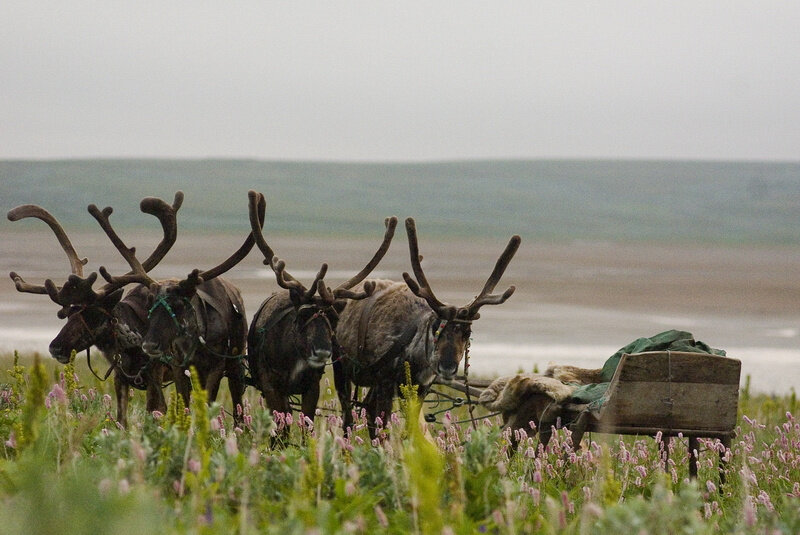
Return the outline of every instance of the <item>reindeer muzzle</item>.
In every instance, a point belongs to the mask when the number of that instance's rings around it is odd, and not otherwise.
[[[70,362],[71,352],[66,352],[62,346],[55,346],[51,344],[49,347],[49,351],[52,357],[62,364],[66,364]]]
[[[328,350],[312,350],[311,354],[307,360],[308,364],[311,368],[321,368],[325,366],[330,360],[332,353]]]
[[[451,366],[440,363],[437,368],[437,372],[440,377],[445,380],[450,380],[454,378],[457,372],[458,368],[458,362]]]

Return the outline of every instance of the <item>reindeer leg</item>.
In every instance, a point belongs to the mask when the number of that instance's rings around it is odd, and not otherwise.
[[[229,365],[227,374],[228,386],[232,400],[234,424],[241,425],[243,420],[243,397],[245,389],[243,368],[240,361],[234,359],[233,365]]]
[[[190,379],[186,375],[183,368],[179,366],[174,366],[172,367],[175,386],[177,392],[183,399],[185,407],[190,407],[190,398],[191,384]]]
[[[313,421],[314,421],[317,406],[320,394],[320,386],[318,381],[313,383],[310,389],[302,395],[302,402],[301,409],[304,415]]]
[[[150,413],[157,411],[162,413],[166,413],[167,408],[162,388],[164,371],[162,366],[156,364],[155,368],[151,368],[147,375],[146,410]]]
[[[267,387],[262,389],[262,395],[266,402],[267,407],[273,412],[288,414],[290,414],[292,410],[290,405],[288,396],[274,389],[271,385],[267,385]],[[287,426],[280,431],[279,437],[281,441],[285,443],[289,436],[290,428]],[[273,439],[273,445],[276,443]]]
[[[224,362],[222,366],[217,366],[208,374],[204,383],[202,386],[207,391],[209,404],[215,401],[217,397],[222,377],[225,371]]]
[[[376,423],[376,418],[380,417],[384,423],[390,417],[393,399],[394,385],[382,383],[372,387],[365,399],[370,437],[372,440],[377,437],[379,429]]]
[[[352,384],[348,376],[340,359],[333,362],[334,382],[342,412],[343,426],[344,433],[347,433],[348,428],[352,428],[353,424],[352,409]]]
[[[127,381],[123,378],[117,370],[114,375],[114,379],[115,393],[117,401],[117,420],[123,428],[127,428],[127,415],[129,396]]]

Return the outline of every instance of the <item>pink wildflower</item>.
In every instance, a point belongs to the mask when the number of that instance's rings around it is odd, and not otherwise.
[[[201,468],[201,464],[199,460],[193,458],[188,460],[187,464],[187,468],[192,472],[196,474],[199,473],[199,472]]]
[[[235,432],[227,438],[225,442],[225,449],[228,456],[233,456],[238,454],[238,447]]]
[[[641,465],[637,465],[636,467],[635,465],[635,469],[639,474],[642,478],[645,478],[647,474],[647,469],[643,466]]]
[[[501,461],[496,464],[496,465],[498,472],[501,476],[505,476],[507,472],[507,467],[505,463]]]
[[[771,512],[774,511],[774,507],[768,494],[763,490],[761,490],[757,498],[758,503],[764,505],[767,510]]]
[[[383,510],[379,505],[375,505],[374,511],[377,519],[379,523],[382,528],[388,528],[389,524],[388,518]]]
[[[98,488],[99,492],[103,495],[107,495],[110,491],[112,486],[112,482],[110,478],[105,478],[98,483]]]

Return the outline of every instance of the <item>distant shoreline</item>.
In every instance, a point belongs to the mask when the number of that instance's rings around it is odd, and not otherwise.
[[[503,306],[485,306],[473,328],[472,364],[475,372],[485,375],[542,369],[551,361],[595,368],[620,347],[637,338],[674,328],[693,332],[697,338],[743,360],[743,376],[751,373],[753,390],[783,393],[800,386],[800,283],[800,247],[756,246],[752,247],[640,245],[607,243],[548,244],[525,241],[496,288],[500,291],[513,284],[517,290]],[[18,293],[6,273],[17,270],[26,280],[38,283],[51,276],[59,283],[69,272],[68,262],[49,231],[10,233],[0,245],[0,317],[0,351],[38,349],[44,352],[62,324],[55,316],[56,308],[46,296]],[[420,246],[426,273],[439,299],[457,304],[468,302],[484,284],[506,240],[446,240],[420,236]],[[372,254],[381,236],[367,238],[315,239],[280,236],[267,239],[295,276],[311,278],[323,261],[329,263],[329,281],[332,286],[357,271]],[[181,234],[174,248],[153,272],[154,278],[183,276],[195,267],[206,268],[228,256],[241,240],[233,234]],[[264,298],[279,288],[255,251],[226,275],[242,290],[248,321]],[[128,269],[101,231],[69,233],[80,256],[89,257],[86,274],[104,264],[114,272]],[[408,244],[400,232],[373,276],[400,280],[402,271],[409,271]],[[158,234],[126,233],[122,235],[146,255],[158,241]]]
[[[181,230],[233,232],[246,226],[246,196],[248,188],[265,192],[268,206],[267,228],[280,235],[325,236],[369,236],[386,216],[415,217],[424,236],[499,239],[518,233],[526,240],[566,243],[576,240],[591,242],[750,245],[757,244],[800,245],[796,222],[800,207],[800,162],[555,159],[519,160],[459,160],[420,162],[334,162],[239,159],[122,159],[0,160],[0,195],[5,211],[18,204],[37,203],[53,210],[63,223],[79,229],[97,228],[85,209],[89,203],[114,207],[116,223],[126,228],[151,228],[152,221],[138,211],[138,200],[147,195],[169,199],[180,188],[187,196],[179,217]],[[3,219],[0,231],[11,225]]]

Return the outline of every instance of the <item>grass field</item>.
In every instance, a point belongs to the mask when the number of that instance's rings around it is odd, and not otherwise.
[[[146,415],[142,393],[133,393],[128,431],[115,425],[112,385],[96,380],[84,366],[62,366],[27,355],[17,360],[9,354],[0,362],[0,533],[111,533],[549,533],[800,533],[800,424],[795,393],[781,397],[755,396],[741,389],[739,429],[726,456],[727,483],[720,488],[716,463],[720,443],[701,441],[698,480],[689,480],[685,444],[674,438],[665,456],[652,438],[592,435],[577,452],[562,430],[544,451],[535,437],[523,438],[518,452],[509,458],[509,440],[494,417],[470,424],[431,424],[432,442],[424,438],[417,425],[406,425],[405,415],[415,407],[400,403],[379,446],[370,443],[363,417],[351,437],[342,434],[328,377],[323,392],[325,399],[313,427],[295,413],[294,418],[272,418],[253,389],[248,390],[243,428],[233,429],[226,398],[208,408],[199,389],[186,410],[172,397],[167,415]],[[275,444],[272,437],[283,425],[292,427],[287,444]]]

